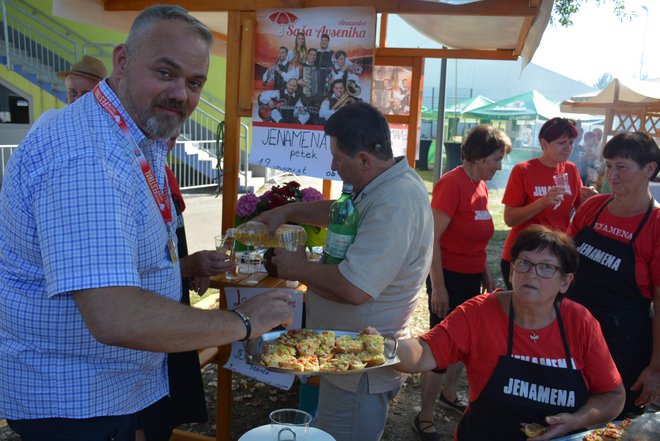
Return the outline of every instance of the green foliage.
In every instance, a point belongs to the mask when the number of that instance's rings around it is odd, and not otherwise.
[[[556,19],[562,26],[567,27],[573,25],[572,18],[579,10],[582,5],[590,1],[594,2],[599,6],[606,4],[610,4],[614,10],[614,14],[622,20],[626,18],[631,18],[631,16],[625,8],[625,0],[555,0],[552,21],[554,23]]]
[[[601,75],[597,81],[593,86],[598,89],[602,89],[606,87],[613,79],[613,76],[609,73],[606,72]]]

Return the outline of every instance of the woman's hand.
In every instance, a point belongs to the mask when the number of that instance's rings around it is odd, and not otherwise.
[[[547,192],[545,196],[541,199],[545,207],[545,208],[557,206],[563,201],[565,190],[563,187],[558,187],[550,187]]]
[[[589,198],[593,196],[598,194],[598,191],[592,186],[583,186],[580,190],[580,202],[583,203]]]
[[[652,403],[660,398],[660,371],[649,366],[644,369],[635,383],[631,386],[631,390],[635,391],[641,389],[641,394],[635,401],[636,406],[644,407]]]
[[[441,286],[437,288],[432,285],[431,308],[432,310],[438,317],[443,318],[447,315],[449,307],[448,300],[448,292],[445,286],[441,284]]]
[[[580,429],[578,419],[572,413],[561,413],[553,416],[548,416],[544,419],[548,426],[546,431],[539,436],[527,438],[528,441],[544,441],[553,439],[570,432]],[[520,425],[524,427],[524,424]]]
[[[486,268],[485,270],[482,274],[482,283],[481,281],[482,289],[482,293],[486,293],[494,291],[496,287],[494,279],[491,274],[486,264]]]

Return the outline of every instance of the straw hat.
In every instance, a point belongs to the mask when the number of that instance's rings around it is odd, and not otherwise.
[[[62,79],[65,79],[69,74],[73,74],[84,77],[94,79],[100,81],[108,75],[105,67],[101,61],[93,57],[86,55],[84,55],[81,60],[71,66],[70,70],[57,72],[57,76]]]

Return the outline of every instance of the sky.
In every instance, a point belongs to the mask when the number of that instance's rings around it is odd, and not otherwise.
[[[558,24],[549,24],[534,56],[532,62],[571,78],[593,85],[603,73],[607,72],[623,80],[640,78],[640,64],[643,56],[642,75],[649,79],[660,78],[660,49],[657,45],[660,41],[660,0],[625,0],[626,9],[635,15],[630,18],[621,20],[615,16],[612,5],[606,1],[599,7],[595,1],[591,0],[588,4],[582,6],[579,12],[573,19],[573,25],[566,29]],[[641,6],[646,6],[649,15],[643,10]]]
[[[610,0],[602,0],[599,7],[594,0],[588,0],[573,17],[573,25],[565,28],[558,24],[548,24],[540,44],[532,60],[533,63],[589,85],[593,86],[604,72],[621,79],[638,79],[640,75],[640,63],[644,47],[642,73],[647,79],[660,78],[660,0],[625,0],[626,8],[632,14],[631,18],[622,20],[616,17]],[[403,29],[405,31],[395,31],[397,38],[396,46],[405,47],[435,48],[440,47],[436,42],[418,34],[397,17],[390,17],[390,30]],[[647,6],[648,14],[643,10],[641,6]]]

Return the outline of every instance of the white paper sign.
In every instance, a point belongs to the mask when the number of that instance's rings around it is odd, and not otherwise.
[[[253,143],[249,158],[249,162],[256,165],[272,168],[297,175],[310,176],[334,180],[340,180],[339,175],[331,169],[332,158],[329,139],[322,130],[317,130],[300,126],[286,126],[280,125],[276,127],[271,124],[253,121]]]
[[[275,387],[287,390],[291,388],[295,376],[290,374],[275,373],[261,367],[248,364],[245,358],[245,348],[243,342],[233,342],[231,349],[231,353],[224,367],[225,368],[257,380]],[[272,289],[273,288],[225,288],[225,293],[227,301],[227,309],[232,310],[239,307],[244,302],[249,299]],[[294,311],[294,318],[291,328],[298,329],[302,327],[303,292],[298,290],[284,290],[291,294]]]
[[[391,140],[391,144],[394,157],[406,156],[407,147],[408,127],[407,125],[399,124],[389,124],[390,130]]]

